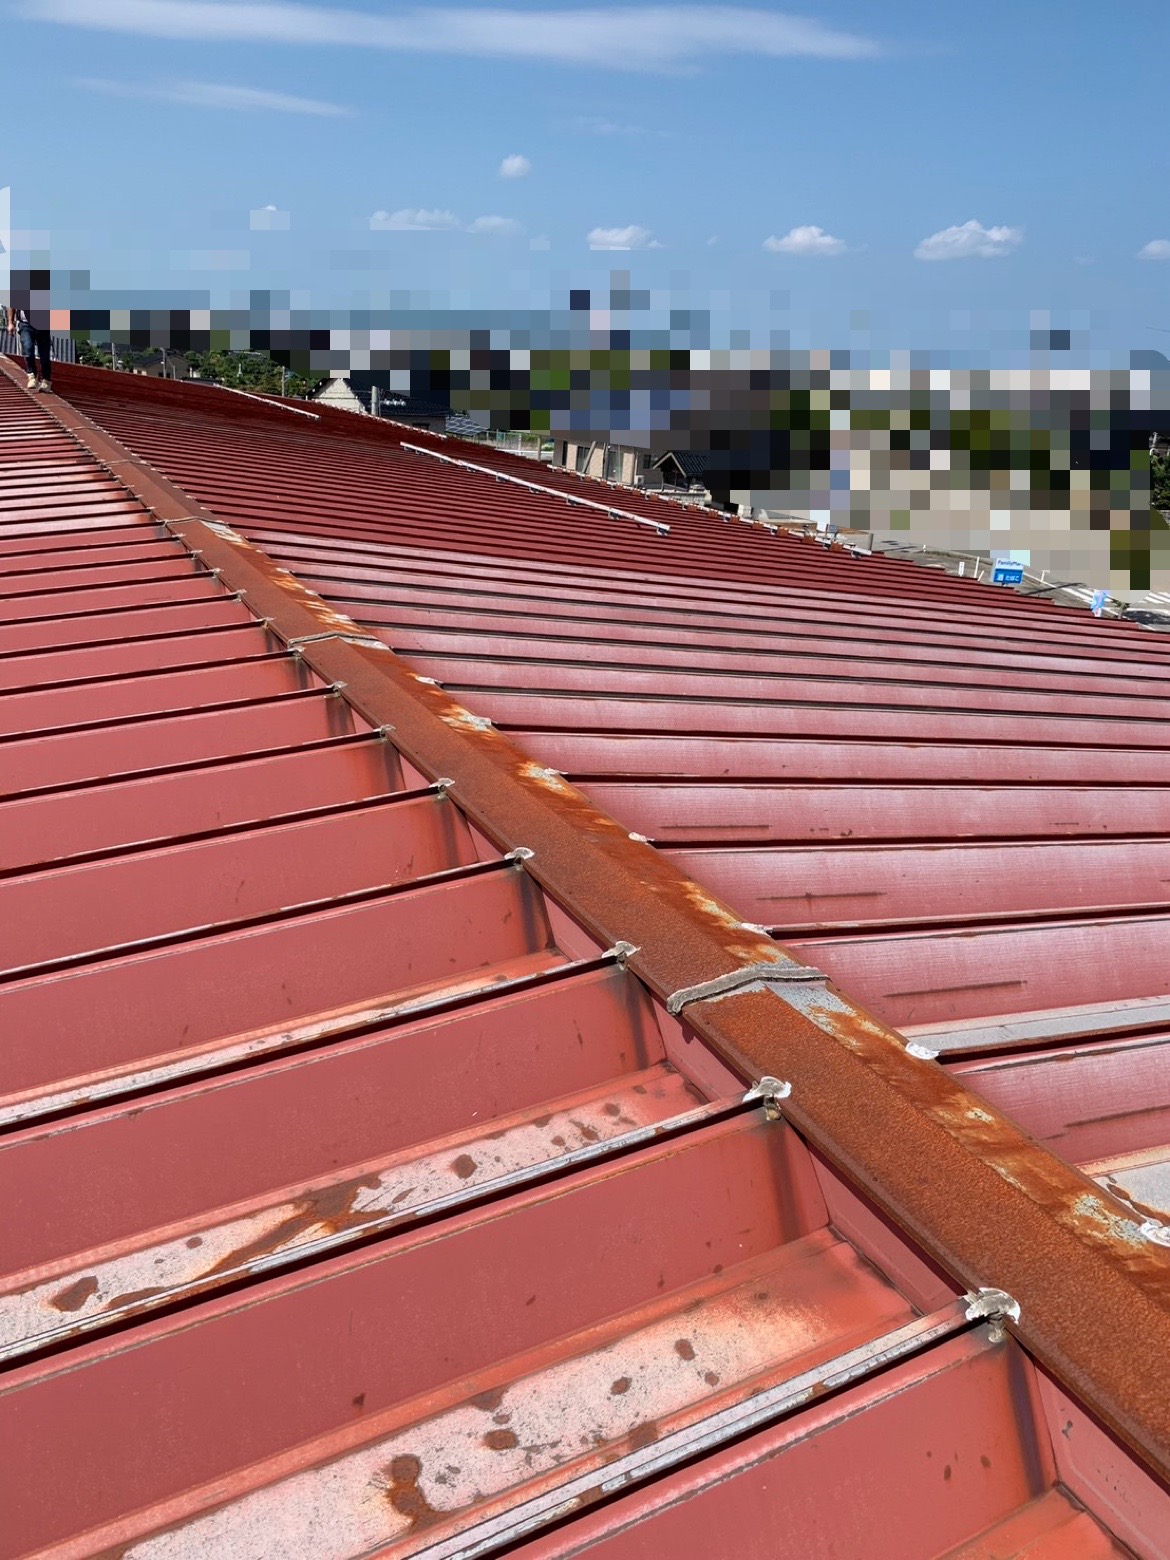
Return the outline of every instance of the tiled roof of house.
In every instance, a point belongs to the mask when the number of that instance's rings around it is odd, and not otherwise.
[[[658,457],[653,464],[658,467],[666,461],[673,461],[685,475],[694,481],[701,481],[715,463],[713,452],[703,450],[673,449]]]

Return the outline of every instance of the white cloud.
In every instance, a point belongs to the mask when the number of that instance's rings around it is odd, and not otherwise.
[[[772,252],[803,256],[832,256],[842,254],[847,247],[844,241],[828,234],[817,225],[795,226],[782,237],[769,236],[764,242],[763,247]]]
[[[252,231],[270,232],[275,231],[290,231],[290,214],[271,204],[249,212],[249,226]]]
[[[372,231],[451,231],[461,226],[458,219],[450,210],[417,208],[403,208],[392,212],[381,210],[375,211],[370,218],[369,226]]]
[[[110,31],[193,41],[258,42],[381,48],[395,51],[550,61],[611,69],[648,71],[697,66],[713,54],[846,60],[870,58],[882,53],[879,45],[865,36],[828,27],[818,21],[761,8],[697,4],[634,4],[621,7],[526,10],[495,6],[420,6],[386,15],[345,8],[270,0],[266,3],[228,3],[224,0],[18,0],[15,13],[28,19]]]
[[[915,258],[925,261],[940,261],[973,258],[991,259],[1005,256],[1022,242],[1023,234],[1021,229],[1005,226],[986,228],[979,222],[972,220],[960,225],[955,225],[936,232],[919,243],[914,252]]]
[[[624,250],[657,248],[662,247],[654,238],[651,231],[640,226],[633,225],[620,228],[593,228],[586,237],[591,250]]]
[[[496,215],[486,215],[475,218],[467,230],[472,233],[503,237],[516,236],[524,232],[521,224],[514,219]]]
[[[1160,239],[1148,241],[1138,253],[1136,258],[1144,260],[1153,260],[1157,261],[1170,260],[1170,240]]]
[[[153,100],[223,111],[268,111],[327,117],[349,117],[353,111],[336,104],[260,89],[205,82],[176,82],[153,85],[125,83],[98,78],[81,78],[75,84],[85,89],[115,96]]]
[[[503,158],[498,170],[499,177],[506,179],[518,179],[526,177],[531,171],[532,165],[528,158],[520,154],[511,154]]]
[[[551,250],[551,243],[547,235],[538,235],[530,240],[530,250],[544,252]]]
[[[402,208],[391,212],[380,210],[374,212],[368,222],[372,231],[413,232],[466,232],[471,234],[504,237],[517,236],[523,233],[522,225],[516,219],[493,214],[482,215],[465,225],[455,213],[447,209],[429,208]]]

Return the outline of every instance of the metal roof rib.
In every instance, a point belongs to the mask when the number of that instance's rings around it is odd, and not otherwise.
[[[27,396],[0,362],[0,592],[0,913],[13,928],[1,971],[0,1194],[14,1214],[0,1268],[1,1556],[407,1556],[740,1554],[745,1527],[780,1521],[804,1554],[923,1555],[1163,1555],[1170,1510],[1170,1258],[1150,1209],[1170,1129],[1129,1130],[1136,1079],[1155,1076],[1159,1017],[1109,1052],[1118,1127],[1080,1128],[1076,1153],[1054,1155],[1086,1101],[1038,1089],[1039,1039],[1061,1066],[1053,977],[1007,1011],[974,969],[946,996],[959,943],[1008,937],[1000,989],[1019,991],[1049,947],[1084,950],[1071,1003],[1158,998],[1134,980],[1091,978],[1096,951],[1148,924],[1150,983],[1159,921],[1162,654],[1122,625],[1104,625],[883,560],[853,560],[631,494],[632,516],[671,514],[669,537],[484,475],[402,453],[399,433],[324,408],[315,424],[184,388],[73,369],[58,376],[66,399]],[[905,1038],[1047,1011],[1051,1018],[991,1060],[960,1038],[946,1067],[908,1051]],[[811,1456],[854,1482],[850,1501],[802,1471]],[[27,503],[29,460],[61,488],[49,502]],[[768,1494],[771,1467],[789,1493],[813,1479],[818,1505]],[[1068,1019],[1085,1069],[1102,1046]],[[892,1476],[893,1446],[913,1446],[913,1475]],[[1017,793],[1028,825],[995,832]],[[851,622],[873,636],[867,657],[849,645]]]

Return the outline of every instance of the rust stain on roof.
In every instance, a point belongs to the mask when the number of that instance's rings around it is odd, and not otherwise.
[[[1061,1060],[1069,1009],[1099,1012],[1104,1034],[1160,994],[1162,911],[1142,886],[1160,824],[1155,798],[1094,802],[1082,826],[1123,900],[1074,902],[1075,856],[1021,854],[1020,840],[1082,839],[1061,788],[1138,772],[1150,790],[1170,783],[1167,653],[1153,636],[879,559],[855,560],[632,493],[621,504],[670,535],[558,499],[575,481],[551,472],[539,492],[401,450],[397,432],[323,409],[313,425],[205,390],[77,369],[60,374],[61,400],[28,397],[5,369],[0,392],[0,716],[18,784],[0,803],[0,847],[14,851],[0,894],[44,917],[0,987],[0,1025],[15,1038],[0,1074],[0,1185],[13,1215],[0,1287],[5,1524],[0,1553],[164,1557],[526,1552],[680,1553],[701,1530],[706,1553],[740,1553],[737,1532],[765,1521],[810,1544],[781,1491],[815,1482],[818,1536],[850,1549],[856,1510],[831,1492],[847,1468],[870,1531],[892,1488],[888,1529],[935,1555],[1046,1542],[1063,1555],[1157,1554],[1170,1523],[1167,1251],[1155,1208],[1110,1193],[1110,1175],[1135,1145],[1157,1170],[1156,1116],[1118,1104],[1157,1076],[1115,1047],[1096,1117],[1091,1070]],[[998,790],[978,815],[995,855],[965,847],[963,795],[974,771]],[[53,854],[20,856],[30,819],[51,800]],[[968,1062],[962,1039],[978,1024],[1001,1045],[994,1071]],[[1029,1052],[1049,1034],[1052,1065],[1081,1083],[1057,1097]],[[1091,1148],[1093,1179],[1049,1150],[1072,1130]],[[360,818],[361,883],[329,849]],[[816,903],[827,920],[776,926],[764,907]],[[141,887],[131,920],[115,903],[132,871]],[[739,830],[733,853],[711,838],[714,817]],[[899,1024],[931,1039],[909,1053]]]

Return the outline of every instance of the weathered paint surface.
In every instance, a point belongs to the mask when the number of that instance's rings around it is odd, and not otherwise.
[[[1149,1238],[1170,1246],[1170,1157],[1162,1147],[1114,1160],[1089,1164],[1086,1168],[1115,1199],[1132,1207]]]
[[[515,1551],[526,1560],[550,1560],[587,1555],[602,1560],[653,1560],[672,1554],[742,1554],[764,1560],[792,1535],[800,1534],[800,1554],[818,1560],[864,1555],[867,1560],[906,1560],[907,1555],[945,1556],[947,1560],[1121,1560],[1129,1553],[1067,1494],[1050,1488],[1053,1454],[1046,1440],[1013,1434],[1029,1396],[1016,1351],[971,1335],[943,1343],[924,1359],[901,1365],[776,1427],[663,1479],[654,1490],[627,1496]]]
[[[202,1554],[268,1560],[291,1549],[340,1560],[416,1536],[481,1507],[486,1515],[505,1495],[516,1501],[554,1472],[601,1472],[617,1452],[648,1445],[743,1394],[842,1351],[843,1344],[910,1320],[907,1306],[858,1271],[854,1255],[826,1234],[802,1242],[782,1268],[761,1268],[743,1283],[693,1302],[683,1320],[675,1314],[629,1329],[612,1342],[546,1366],[539,1374],[495,1386],[430,1421],[415,1423],[314,1470],[258,1491],[177,1531],[130,1545],[127,1560],[161,1560]],[[592,1405],[587,1419],[568,1421],[565,1404]],[[836,1302],[827,1299],[825,1277],[839,1273]]]
[[[11,1357],[251,1274],[262,1272],[443,1212],[452,1212],[483,1194],[512,1189],[543,1169],[565,1168],[719,1116],[720,1106],[700,1106],[686,1081],[671,1073],[634,1074],[624,1088],[606,1090],[606,1097],[580,1099],[537,1119],[497,1117],[490,1135],[470,1131],[436,1143],[431,1152],[351,1169],[334,1181],[293,1188],[283,1200],[262,1209],[210,1223],[201,1218],[140,1248],[107,1254],[97,1250],[86,1254],[83,1271],[59,1263],[53,1275],[0,1295],[0,1358]]]
[[[326,410],[311,419],[218,392],[73,371],[53,404],[0,384],[16,436],[0,454],[0,727],[14,795],[0,804],[21,941],[0,1004],[16,1043],[1,1081],[16,1166],[31,1344],[48,1310],[91,1338],[10,1369],[0,1391],[11,1446],[0,1553],[249,1553],[334,1543],[337,1553],[483,1553],[633,1480],[648,1539],[684,1425],[700,1486],[719,1464],[720,1392],[760,1405],[785,1380],[795,1444],[828,1408],[820,1397],[888,1364],[882,1338],[913,1351],[902,1386],[930,1453],[982,1409],[974,1374],[943,1414],[926,1407],[947,1343],[912,1316],[911,1293],[943,1303],[960,1286],[1009,1288],[1019,1337],[1153,1466],[1166,1465],[1166,1252],[1130,1202],[1037,1150],[1004,1109],[908,1050],[889,1020],[1044,1039],[1053,1009],[1153,1017],[1159,997],[1158,844],[1169,670],[1151,638],[877,560],[861,562],[630,494],[639,525],[563,499],[580,485],[555,472],[542,493],[400,449],[401,434]],[[1136,1462],[1119,1444],[1081,1522],[1056,1492],[1047,1438],[1060,1433],[1029,1358],[1013,1349],[1009,1397],[988,1396],[987,1464],[924,1490],[913,1514],[917,1553],[970,1552],[991,1532],[1112,1556],[1106,1488]],[[111,1169],[141,1183],[157,1139],[136,1130],[167,1102],[176,1162],[111,1222]],[[101,502],[20,507],[21,462],[61,461]],[[730,1083],[778,1077],[787,1126],[721,1118]],[[884,1467],[878,1377],[832,1470]],[[748,965],[775,975],[668,1017],[663,999]],[[737,1555],[775,1520],[759,1491],[704,1552]],[[52,1226],[54,1158],[71,1180],[70,1238],[38,1266],[36,1230]],[[788,1523],[809,1555],[825,1522],[811,1509]],[[152,460],[151,468],[74,409],[75,399]],[[783,978],[795,963],[825,969],[841,987]],[[306,1064],[383,1056],[377,1075]],[[483,1427],[482,1392],[514,1419]],[[801,1375],[810,1348],[840,1367]],[[681,783],[656,795],[643,781],[674,772]]]

